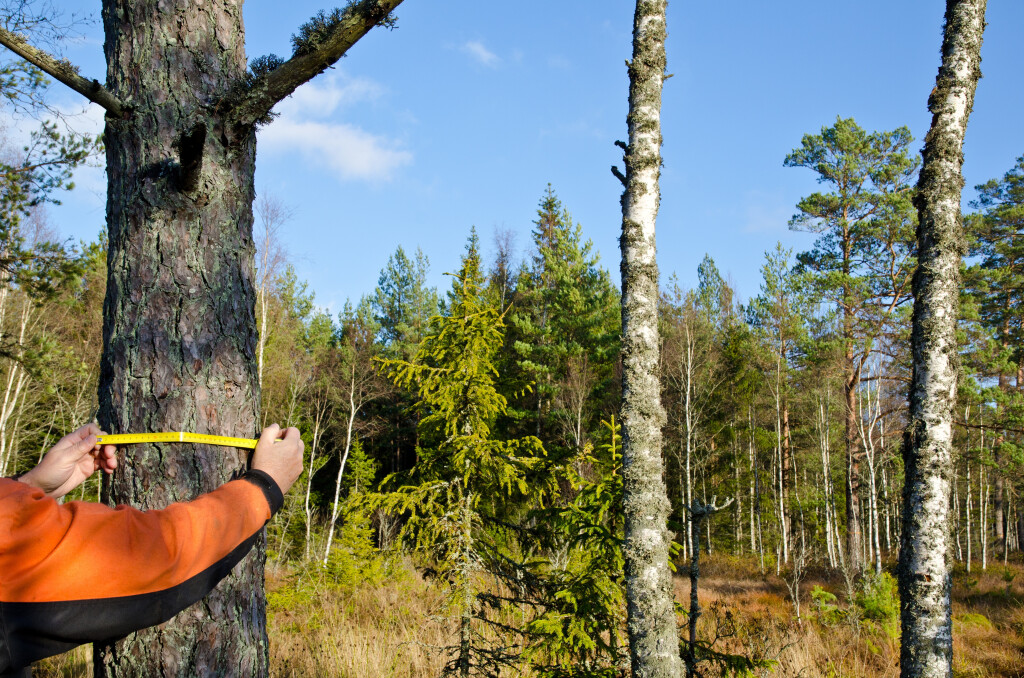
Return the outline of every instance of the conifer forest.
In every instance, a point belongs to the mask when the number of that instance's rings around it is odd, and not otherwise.
[[[931,1],[936,80],[917,84],[931,126],[917,139],[906,125],[875,129],[841,112],[794,136],[773,161],[810,188],[789,207],[788,230],[761,257],[759,288],[741,291],[709,251],[694,271],[682,271],[654,248],[659,205],[673,198],[658,184],[673,165],[662,154],[663,87],[672,71],[665,37],[687,14],[662,0],[637,0],[621,94],[629,109],[614,145],[622,152],[602,189],[621,197],[619,251],[599,251],[572,203],[537,169],[531,221],[497,227],[454,223],[464,241],[457,265],[441,272],[413,239],[394,248],[363,293],[329,309],[302,275],[287,240],[297,210],[287,194],[255,188],[256,131],[274,119],[274,107],[347,55],[354,65],[364,34],[386,42],[409,0],[356,0],[296,27],[287,57],[246,54],[239,1],[97,0],[107,73],[81,71],[59,55],[78,19],[47,0],[0,0],[0,90],[5,111],[0,141],[0,478],[28,470],[62,435],[93,420],[110,433],[177,430],[252,438],[273,422],[301,429],[305,469],[259,546],[210,598],[162,627],[43,661],[33,668],[39,676],[190,676],[205,635],[223,655],[254,651],[256,676],[485,676],[689,678],[697,676],[1024,676],[1024,154],[990,176],[965,178],[962,169],[985,47],[986,0]],[[184,501],[223,482],[246,463],[210,447],[169,443],[120,449],[121,468],[108,480],[94,476],[69,499],[156,508],[153,496]],[[92,240],[73,243],[54,228],[49,215],[74,188],[76,171],[106,161],[106,205]],[[104,109],[102,135],[77,132],[51,102],[58,87]],[[210,675],[236,675],[229,659]]]

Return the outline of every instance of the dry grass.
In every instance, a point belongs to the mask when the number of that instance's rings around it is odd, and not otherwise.
[[[450,643],[441,622],[431,619],[441,605],[440,593],[410,569],[404,568],[396,571],[374,587],[359,586],[349,590],[328,588],[312,582],[313,595],[299,607],[289,607],[287,597],[274,596],[277,591],[294,589],[296,582],[283,571],[268,575],[270,598],[268,630],[271,640],[271,675],[284,677],[317,676],[336,678],[355,678],[365,676],[396,678],[438,675],[443,662],[434,648]],[[304,581],[303,588],[311,584]]]
[[[349,678],[437,676],[443,660],[433,648],[450,643],[444,623],[434,617],[442,603],[437,588],[405,566],[374,585],[335,587],[296,578],[300,575],[281,570],[267,572],[270,601],[271,675],[275,676]],[[895,678],[898,674],[899,644],[879,626],[870,622],[821,624],[810,602],[810,592],[816,584],[844,600],[842,578],[824,571],[810,571],[801,587],[804,623],[796,624],[784,582],[772,573],[761,576],[754,561],[717,555],[706,561],[700,599],[707,612],[701,623],[701,637],[710,637],[716,627],[732,632],[715,646],[719,650],[775,659],[775,666],[762,674],[808,678]],[[954,579],[954,675],[958,678],[1024,678],[1024,567],[1012,564],[1006,575],[1001,565],[968,576],[959,570]],[[90,677],[88,647],[38,665],[36,676]],[[688,601],[689,581],[677,577],[677,599]],[[730,612],[732,624],[724,622]]]

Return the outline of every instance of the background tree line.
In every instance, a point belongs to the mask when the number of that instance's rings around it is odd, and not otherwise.
[[[523,257],[509,233],[496,233],[486,263],[474,230],[450,291],[430,287],[425,255],[400,246],[384,265],[374,292],[330,314],[295,273],[283,245],[290,211],[272,196],[257,204],[257,320],[260,332],[262,417],[299,426],[307,443],[307,475],[271,528],[270,550],[281,561],[306,563],[345,578],[372,577],[384,554],[408,548],[462,597],[456,625],[465,625],[465,647],[453,647],[451,670],[529,659],[553,672],[581,661],[607,667],[623,661],[618,416],[620,318],[617,291],[582,229],[550,186],[542,195]],[[664,451],[680,559],[688,557],[695,537],[706,551],[754,555],[763,571],[786,572],[812,562],[853,574],[894,562],[899,544],[903,472],[900,451],[908,370],[909,278],[915,262],[912,141],[906,129],[869,133],[847,118],[806,137],[785,162],[815,171],[824,189],[800,201],[790,227],[817,234],[813,249],[796,254],[782,243],[765,254],[760,294],[744,302],[707,255],[697,270],[697,286],[685,289],[674,276],[665,281],[660,303],[662,397],[667,414]],[[1020,238],[1024,173],[1023,158],[1003,176],[981,185],[967,223],[971,239],[960,332],[965,370],[959,396],[953,506],[956,558],[981,569],[1021,549],[1021,444],[1024,410]],[[1,376],[0,458],[5,474],[27,468],[58,435],[95,416],[105,260],[104,238],[74,247],[47,238],[44,204],[28,200],[5,212],[5,252],[42,247],[67,275],[45,290],[26,282],[38,260],[30,255],[4,279],[0,307],[4,347]],[[718,496],[733,499],[728,509],[693,533],[683,507]],[[458,509],[466,495],[425,496],[459,479],[458,458],[477,502]],[[432,369],[473,376],[460,391],[454,378],[429,382]],[[454,446],[445,426],[469,441]]]

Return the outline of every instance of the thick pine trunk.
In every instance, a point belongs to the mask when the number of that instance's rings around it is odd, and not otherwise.
[[[625,190],[622,199],[623,224],[621,237],[623,400],[623,466],[625,530],[623,550],[632,674],[637,678],[674,678],[682,675],[669,557],[671,535],[666,526],[670,509],[664,477],[661,431],[665,416],[660,402],[658,308],[659,293],[655,241],[655,225],[659,202],[661,92],[665,73],[666,0],[638,0],[634,18],[633,59],[629,66],[630,85]]]
[[[162,0],[105,0],[103,10],[108,87],[133,111],[125,120],[108,119],[105,135],[108,180],[109,276],[104,312],[104,345],[100,385],[100,424],[114,433],[184,430],[250,438],[257,432],[259,395],[254,308],[252,213],[255,138],[251,132],[234,139],[211,107],[246,70],[241,2],[169,3]],[[266,676],[268,656],[263,583],[265,548],[261,542],[207,598],[167,623],[96,650],[97,676]],[[246,453],[218,447],[163,444],[122,448],[122,464],[109,487],[108,501],[155,509],[217,488],[245,465]],[[201,157],[201,167],[190,173],[189,160]]]
[[[950,598],[951,580],[950,489],[952,466],[953,409],[955,405],[959,360],[956,333],[961,262],[965,247],[960,206],[962,187],[963,141],[980,71],[980,56],[986,0],[947,0],[941,67],[928,105],[934,117],[926,140],[917,198],[919,263],[913,282],[915,300],[912,335],[913,369],[909,400],[909,422],[903,448],[905,471],[903,531],[900,557],[899,580],[901,604],[901,674],[904,678],[952,676],[952,631]]]

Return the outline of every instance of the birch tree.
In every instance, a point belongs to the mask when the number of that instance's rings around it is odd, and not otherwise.
[[[656,260],[655,225],[659,204],[661,92],[665,76],[666,0],[636,0],[633,35],[633,59],[628,64],[630,83],[628,124],[629,144],[618,143],[624,151],[625,173],[612,169],[625,188],[622,198],[621,272],[622,288],[622,385],[624,554],[628,626],[632,672],[638,678],[676,678],[682,673],[673,597],[672,577],[669,567],[669,548],[672,537],[667,527],[669,508],[661,448],[661,429],[666,418],[660,401],[658,307],[658,272]]]
[[[360,422],[364,408],[371,402],[383,396],[388,390],[374,363],[376,347],[374,339],[379,329],[373,318],[368,299],[363,299],[355,309],[348,303],[341,316],[341,323],[337,349],[337,408],[343,414],[338,470],[336,475],[334,493],[328,525],[327,540],[323,557],[323,565],[328,563],[334,538],[335,528],[342,511],[341,493],[342,483],[348,460],[360,428],[367,428],[367,421]]]
[[[374,26],[392,24],[391,12],[402,0],[360,0],[306,23],[294,37],[291,58],[261,57],[247,70],[241,2],[167,3],[162,0],[102,0],[107,82],[83,77],[74,66],[43,51],[9,30],[0,29],[0,44],[106,111],[108,278],[100,384],[100,425],[115,433],[185,429],[229,436],[252,437],[257,431],[259,400],[253,264],[252,209],[257,125],[268,120],[275,104],[331,65]],[[144,631],[107,646],[97,646],[96,675],[267,675],[268,656],[263,581],[264,546],[259,544],[205,602],[157,629]],[[191,497],[219,486],[246,464],[246,454],[201,446],[182,455],[173,444],[140,445],[124,452],[107,499],[148,509]]]
[[[953,409],[956,402],[959,357],[956,330],[959,309],[960,267],[965,246],[961,210],[963,142],[978,80],[986,0],[947,0],[941,64],[928,104],[933,116],[923,153],[923,165],[918,185],[918,265],[913,281],[915,299],[912,332],[913,369],[909,398],[910,414],[903,447],[905,472],[903,524],[899,573],[901,608],[901,675],[906,678],[952,676],[951,572],[950,568],[951,542],[949,509],[952,472]]]

